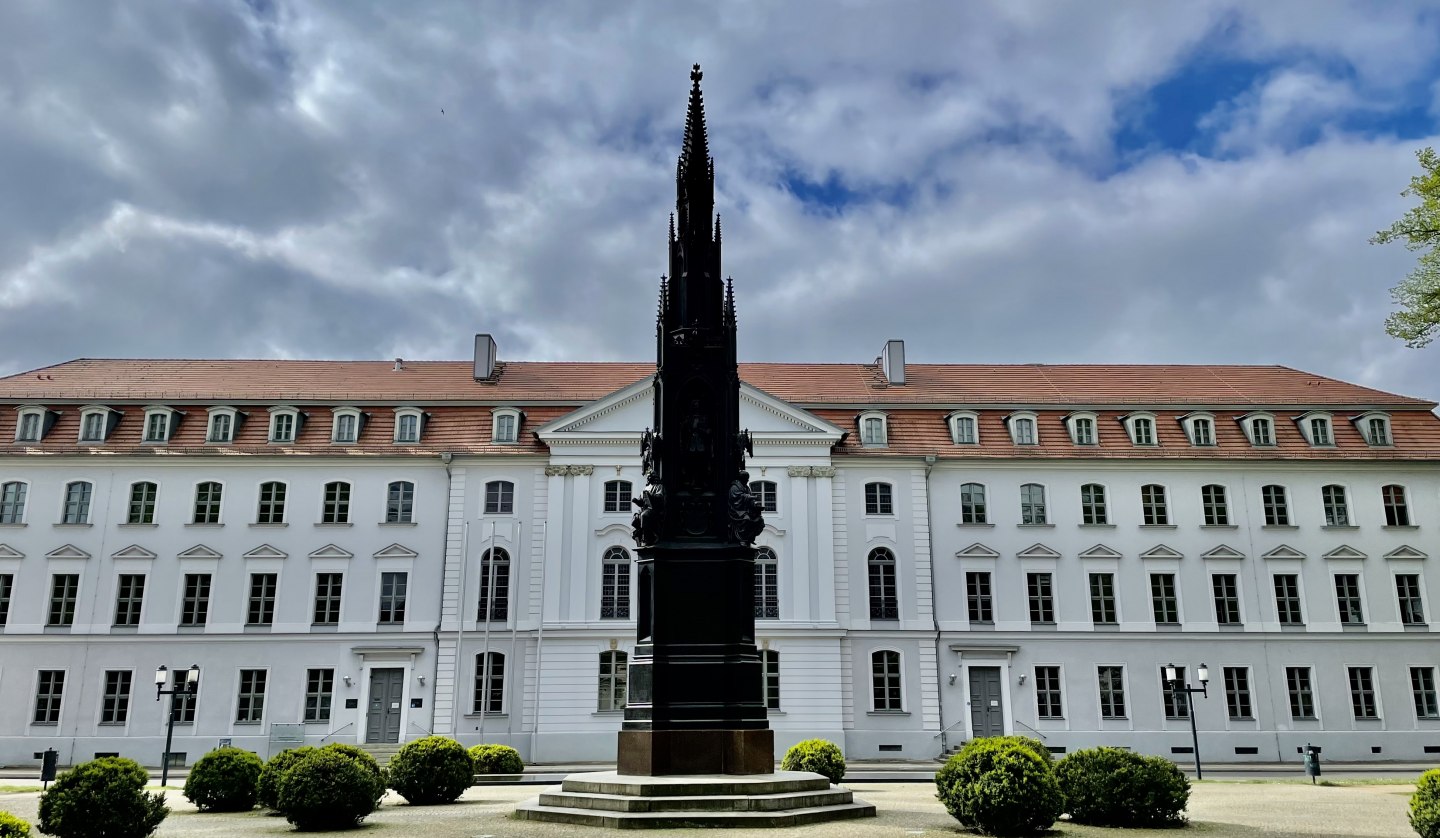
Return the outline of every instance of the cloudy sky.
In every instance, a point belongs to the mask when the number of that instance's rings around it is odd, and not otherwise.
[[[912,362],[1277,363],[1440,401],[1440,346],[1414,351],[1383,333],[1390,289],[1415,262],[1403,246],[1371,247],[1366,238],[1404,213],[1415,151],[1440,135],[1440,6],[1419,3],[1257,2],[702,2],[302,2],[298,0],[128,0],[114,3],[7,0],[0,10],[0,371],[9,373],[77,357],[468,358],[474,332],[494,332],[506,360],[646,360],[653,350],[653,309],[692,62],[701,62],[729,271],[736,277],[743,360],[872,361],[886,338],[904,338]]]

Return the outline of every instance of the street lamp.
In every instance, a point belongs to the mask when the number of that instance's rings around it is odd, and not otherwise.
[[[1203,779],[1198,742],[1198,736],[1192,695],[1199,692],[1208,698],[1208,684],[1209,676],[1207,664],[1200,663],[1196,674],[1200,687],[1192,687],[1186,684],[1175,664],[1171,663],[1164,666],[1164,677],[1168,688],[1173,695],[1185,694],[1188,714],[1192,731],[1193,752],[1197,780]]]
[[[162,771],[161,786],[168,785],[168,775],[174,727],[178,705],[176,695],[195,695],[197,691],[200,671],[198,665],[192,665],[186,672],[184,682],[170,689],[165,688],[168,678],[168,671],[166,665],[161,665],[155,672],[155,683],[157,691],[157,702],[165,695],[171,695],[170,708],[168,718],[166,744],[162,760]]]

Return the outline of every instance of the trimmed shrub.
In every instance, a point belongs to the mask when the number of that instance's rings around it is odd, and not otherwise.
[[[82,763],[61,774],[50,788],[40,796],[38,829],[42,832],[62,838],[144,838],[154,832],[169,813],[161,793],[147,793],[142,790],[148,780],[147,772],[133,760],[119,757],[105,757]]]
[[[1162,757],[1146,756],[1111,747],[1100,747],[1073,752],[1058,763],[1055,772],[1065,803],[1065,810],[1075,822],[1094,825],[1125,827],[1161,827],[1182,825],[1190,789],[1188,780],[1175,764]]]
[[[376,803],[383,790],[376,776],[359,761],[341,752],[327,747],[316,749],[300,758],[281,777],[277,807],[288,821],[302,831],[346,829],[355,827],[376,808]]]
[[[28,838],[31,834],[31,827],[29,823],[22,819],[7,812],[0,811],[0,838]]]
[[[469,748],[469,754],[473,762],[475,772],[481,774],[518,774],[524,772],[524,764],[517,750],[508,746],[488,744],[481,744]]]
[[[464,746],[452,739],[442,736],[430,736],[407,743],[393,757],[387,769],[387,784],[411,804],[428,805],[454,802],[472,784],[475,771],[474,762]]]
[[[330,743],[316,750],[334,753],[353,761],[360,767],[369,774],[374,783],[374,808],[378,808],[379,802],[385,793],[386,783],[383,773],[373,756],[358,746],[342,743]]]
[[[842,750],[835,744],[825,739],[807,739],[799,742],[786,751],[781,764],[781,770],[811,772],[820,774],[828,778],[833,783],[838,784],[845,774],[846,765]]]
[[[248,811],[257,803],[258,784],[264,766],[257,754],[238,748],[226,747],[210,751],[194,764],[183,787],[183,794],[203,812],[223,812]]]
[[[1003,736],[972,739],[965,743],[958,752],[949,759],[936,774],[937,788],[944,789],[953,784],[955,774],[965,762],[954,758],[966,754],[967,750],[975,748],[992,748],[998,745],[1011,745],[1028,750],[1053,768],[1054,756],[1040,740],[1030,737],[1018,735]],[[950,814],[958,818],[957,813],[951,809]]]
[[[1440,768],[1425,771],[1416,782],[1416,790],[1410,800],[1409,818],[1411,826],[1421,838],[1440,838]]]
[[[1028,744],[1001,738],[975,740],[949,759],[936,775],[937,795],[951,815],[964,825],[994,836],[1019,836],[1039,834],[1049,829],[1062,812],[1062,797],[1051,766]]]
[[[272,810],[278,810],[279,787],[284,774],[304,757],[317,749],[310,746],[303,746],[285,750],[272,756],[261,771],[257,786],[257,803]]]

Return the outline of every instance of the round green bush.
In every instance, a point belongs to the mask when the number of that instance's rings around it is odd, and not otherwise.
[[[379,802],[387,787],[383,773],[373,756],[358,746],[342,743],[330,743],[316,750],[337,754],[354,762],[372,778],[375,787],[374,800],[375,808],[378,808]]]
[[[1416,790],[1410,800],[1409,818],[1411,826],[1421,838],[1440,838],[1440,767],[1424,772],[1417,781]]]
[[[825,739],[807,739],[799,742],[786,751],[781,764],[781,770],[811,772],[820,774],[828,778],[833,783],[838,784],[845,774],[846,765],[842,750],[835,744]]]
[[[1183,825],[1190,789],[1188,780],[1175,764],[1161,757],[1146,756],[1111,747],[1100,747],[1075,752],[1062,759],[1054,769],[1065,803],[1065,810],[1075,822],[1092,825],[1126,827],[1162,827]]]
[[[50,788],[41,795],[39,806],[39,828],[41,832],[61,838],[143,838],[152,834],[169,813],[161,794],[143,792],[149,775],[135,761],[126,758],[106,757],[77,765],[59,776]]]
[[[280,782],[284,774],[301,759],[316,749],[310,746],[302,746],[297,748],[284,750],[272,756],[261,771],[257,786],[257,803],[272,810],[278,810],[278,802]]]
[[[1051,765],[1029,745],[998,738],[975,740],[949,759],[936,776],[937,795],[951,815],[964,825],[993,836],[1014,836],[1035,835],[1049,830],[1062,811],[1062,798]]]
[[[442,736],[430,736],[407,743],[393,757],[387,769],[387,784],[411,804],[426,805],[449,803],[454,801],[474,782],[474,762],[465,748],[455,740]]]
[[[480,744],[469,748],[469,754],[473,762],[475,774],[521,774],[524,770],[524,764],[518,752],[513,747],[491,744]]]
[[[257,801],[258,785],[264,764],[256,754],[239,748],[225,747],[210,751],[193,765],[183,787],[183,794],[203,812],[224,812],[247,811],[254,807]]]
[[[22,819],[7,812],[0,811],[0,838],[28,838],[31,834],[31,827],[29,823]]]
[[[281,777],[277,809],[300,831],[312,831],[346,829],[355,827],[376,808],[376,802],[383,791],[377,778],[358,760],[330,748],[318,748],[299,759]]]

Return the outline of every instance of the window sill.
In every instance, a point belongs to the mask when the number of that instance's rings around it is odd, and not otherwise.
[[[275,523],[265,523],[256,522],[246,525],[251,528],[283,528],[288,527],[288,523],[283,522]]]
[[[1204,524],[1199,528],[1207,530],[1234,530],[1238,529],[1238,525],[1232,524]]]
[[[260,721],[245,721],[237,720],[234,724],[238,727],[248,726],[252,727],[261,725],[263,723]]]
[[[23,528],[29,525],[25,523],[15,522],[10,522],[8,523],[0,523],[0,528]]]
[[[88,528],[94,526],[90,523],[78,523],[72,522],[68,523],[64,522],[59,522],[52,525],[56,528]]]
[[[1177,631],[1182,629],[1182,624],[1178,622],[1155,622],[1155,628],[1159,631]]]
[[[980,522],[982,523],[957,523],[957,527],[966,528],[994,528],[995,524]]]
[[[332,623],[320,624],[312,623],[310,630],[316,633],[336,633],[338,630],[338,623]]]
[[[302,723],[306,725],[327,725],[330,723],[330,719],[305,719]]]
[[[151,522],[152,523],[130,522],[125,522],[116,525],[121,528],[157,528],[158,524]]]
[[[139,625],[112,625],[110,629],[110,634],[134,634],[138,632]]]
[[[244,633],[253,633],[257,634],[264,633],[270,633],[273,628],[273,624],[266,623],[268,624],[246,624],[243,628]]]
[[[403,621],[380,621],[376,623],[377,629],[403,629],[406,623]]]
[[[1364,631],[1368,629],[1368,624],[1364,623],[1343,623],[1341,626],[1342,631],[1355,632]]]
[[[591,713],[592,717],[612,717],[623,716],[624,712],[624,708],[618,708],[620,709],[608,710],[598,710]]]
[[[1173,530],[1177,529],[1177,525],[1173,524],[1141,524],[1139,529],[1158,529]]]
[[[1332,525],[1324,525],[1320,528],[1323,530],[1357,530],[1360,528],[1356,525],[1340,524],[1336,524]]]
[[[1297,530],[1300,528],[1296,525],[1282,524],[1265,524],[1260,527],[1264,530]]]
[[[1223,632],[1228,631],[1242,631],[1245,627],[1243,623],[1219,623],[1217,626],[1218,630]]]
[[[320,522],[313,525],[318,528],[349,528],[353,527],[353,524],[348,522]]]
[[[204,444],[208,447],[213,446],[227,446],[233,444],[233,440],[206,440]]]
[[[378,523],[378,526],[389,527],[414,527],[418,525],[416,521],[386,521]]]
[[[1429,630],[1429,623],[1419,622],[1421,623],[1403,623],[1402,626],[1405,631],[1425,632]]]
[[[292,445],[296,442],[292,439],[269,439],[266,444],[273,445]]]
[[[1128,717],[1124,716],[1102,716],[1101,721],[1123,722],[1128,721]]]
[[[1077,525],[1081,528],[1100,529],[1115,529],[1117,525],[1108,523],[1084,523]]]
[[[184,524],[185,527],[194,528],[222,528],[226,525],[222,523],[192,522]]]
[[[67,634],[72,632],[73,625],[58,625],[48,624],[43,627],[43,632],[47,634]]]
[[[1020,528],[1049,528],[1053,529],[1056,525],[1049,523],[1021,523],[1016,526]]]
[[[206,624],[185,624],[177,626],[177,632],[183,634],[192,634],[203,633],[206,628]]]
[[[31,722],[29,726],[36,727],[58,727],[58,722]]]
[[[867,716],[908,716],[910,715],[909,711],[899,710],[872,710],[867,712]]]
[[[1419,525],[1387,525],[1382,525],[1382,529],[1387,530],[1413,531],[1419,529]]]
[[[486,719],[508,719],[508,714],[501,712],[486,712],[480,713],[470,712],[463,714],[463,717],[469,719],[478,719],[482,717]]]
[[[1092,623],[1092,629],[1099,631],[1104,631],[1108,632],[1113,631],[1118,631],[1120,627],[1118,622],[1102,623]]]

